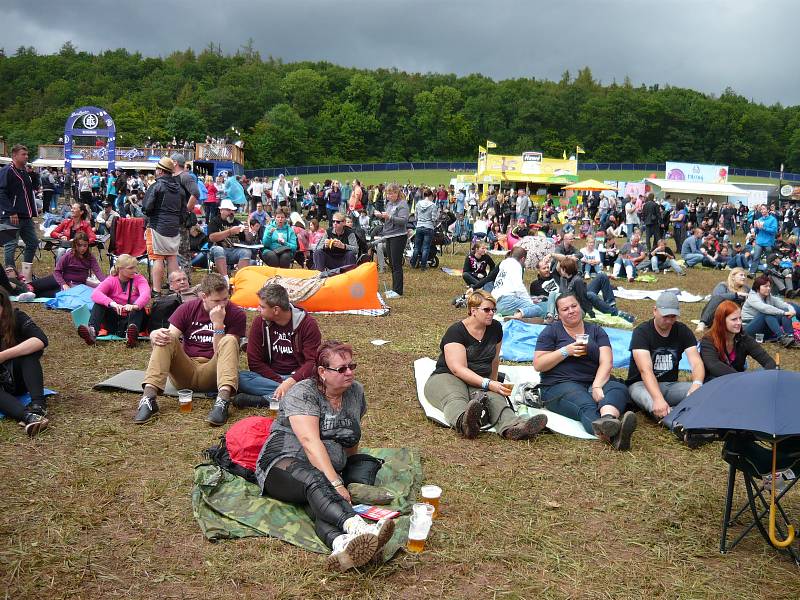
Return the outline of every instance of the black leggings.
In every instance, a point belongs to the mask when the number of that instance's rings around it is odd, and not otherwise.
[[[119,316],[116,311],[108,307],[95,303],[92,309],[89,323],[98,333],[102,326],[110,334],[124,337],[128,326],[133,323],[141,332],[145,313],[143,310],[130,311],[127,316]]]
[[[403,293],[403,253],[406,247],[407,237],[403,235],[386,238],[386,240],[392,272],[392,290],[401,296]]]
[[[37,297],[41,297],[54,298],[57,292],[61,291],[61,287],[53,275],[50,275],[45,277],[33,280],[31,283],[33,290]]]
[[[495,267],[483,278],[478,278],[470,273],[464,272],[462,276],[464,280],[473,290],[482,289],[487,283],[495,281],[496,277],[499,272],[499,267]]]
[[[308,504],[310,515],[315,522],[315,530],[318,536],[328,547],[332,547],[333,540],[343,533],[343,525],[346,520],[356,515],[351,506],[335,489],[322,472],[306,461],[294,458],[283,458],[270,468],[264,483],[264,494],[281,501],[296,504]]]
[[[290,268],[295,254],[288,248],[280,253],[269,250],[265,250],[263,254],[263,260],[267,266],[279,268]]]
[[[33,404],[45,405],[44,394],[43,373],[40,361],[42,355],[42,351],[15,358],[5,363],[13,372],[13,394],[0,387],[0,412],[18,421],[24,420],[27,411],[15,396],[30,392]]]

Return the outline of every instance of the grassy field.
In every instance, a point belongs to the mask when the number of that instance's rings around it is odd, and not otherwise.
[[[201,451],[216,443],[222,431],[204,423],[209,404],[197,401],[192,414],[179,414],[176,401],[163,401],[161,417],[142,427],[132,424],[137,394],[93,392],[91,385],[126,368],[145,369],[149,354],[147,345],[131,350],[116,342],[89,348],[76,336],[68,314],[33,305],[24,307],[51,337],[44,361],[46,385],[61,392],[50,404],[51,428],[30,441],[13,421],[0,420],[0,462],[5,466],[0,491],[5,509],[0,514],[0,597],[17,599],[64,598],[410,598],[683,598],[792,599],[800,597],[800,580],[796,566],[752,533],[730,555],[719,555],[718,543],[727,471],[717,444],[690,451],[664,429],[642,416],[630,452],[618,453],[604,445],[553,434],[514,444],[487,433],[470,442],[426,420],[417,402],[411,364],[417,357],[437,357],[439,340],[446,327],[464,314],[450,305],[450,299],[464,290],[460,279],[437,271],[406,271],[406,296],[392,301],[389,317],[318,316],[324,336],[352,342],[370,408],[363,424],[363,445],[420,448],[426,481],[443,486],[443,518],[435,523],[428,549],[418,556],[402,553],[378,569],[335,575],[323,571],[323,558],[274,539],[256,538],[212,544],[205,540],[191,513],[193,466],[202,461]],[[706,294],[726,273],[692,269],[685,279],[666,273],[654,284],[628,284],[643,290],[676,286]],[[652,303],[620,300],[620,307],[645,320],[652,314]],[[782,352],[784,368],[800,369],[800,350]],[[683,304],[682,321],[697,318],[703,304]],[[461,268],[464,254],[444,257],[443,265]],[[784,504],[795,518],[800,506],[797,496]],[[381,348],[368,343],[377,336],[392,341]],[[233,410],[231,421],[252,413]]]
[[[457,172],[445,170],[401,170],[397,171],[349,172],[343,172],[300,176],[302,183],[306,186],[312,182],[321,182],[327,179],[338,180],[342,182],[357,179],[368,185],[391,182],[433,185],[445,184],[449,185],[451,179],[467,172],[461,171]],[[620,181],[639,181],[654,174],[650,171],[611,171],[579,170],[579,179],[590,179]],[[762,183],[777,183],[777,180],[753,177],[731,177],[731,183],[741,182]],[[661,178],[665,175],[659,171],[656,176]]]

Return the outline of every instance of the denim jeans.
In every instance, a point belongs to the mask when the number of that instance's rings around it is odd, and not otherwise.
[[[25,242],[25,247],[23,257],[23,262],[28,263],[33,262],[38,245],[38,237],[36,231],[36,227],[32,219],[20,217],[18,225],[18,235]],[[14,239],[8,242],[4,246],[4,258],[6,266],[14,266],[14,256],[17,245],[17,236],[15,235]],[[0,223],[11,225],[10,217],[0,218]]]
[[[753,251],[751,259],[750,272],[755,273],[760,265],[760,258],[762,255],[769,255],[772,250],[772,246],[761,246],[757,244],[753,244]]]
[[[257,373],[250,371],[239,371],[239,387],[238,391],[243,393],[261,396],[271,397],[280,384],[274,380],[264,377]],[[281,376],[285,380],[289,375]]]
[[[627,239],[629,240],[634,232],[634,229],[639,225],[635,224],[629,224],[625,223]]]
[[[675,273],[681,274],[683,270],[678,263],[673,259],[669,258],[664,260],[661,266],[661,269],[671,268]],[[651,259],[651,267],[654,272],[659,270],[659,262],[657,257],[653,256]]]
[[[522,313],[524,318],[544,317],[545,313],[545,307],[540,304],[534,304],[528,296],[505,295],[498,300],[497,305],[498,312],[504,316],[513,315],[518,311]]]
[[[635,266],[631,260],[618,257],[614,264],[613,271],[614,276],[618,276],[622,268],[624,267],[627,276],[635,278],[637,275],[637,270]]]
[[[591,276],[596,275],[602,272],[602,263],[598,263],[597,265],[592,265],[588,263],[582,263],[582,272]]]
[[[414,248],[410,263],[412,267],[420,266],[425,269],[428,265],[428,260],[434,231],[428,228],[420,227],[416,229],[414,244]]]
[[[547,409],[573,420],[579,420],[587,433],[593,433],[592,422],[600,417],[600,409],[605,406],[612,406],[621,414],[625,412],[629,397],[627,386],[615,380],[610,380],[603,386],[604,398],[601,402],[596,403],[587,384],[578,382],[570,381],[548,386],[541,386],[541,397]]]
[[[758,313],[752,320],[744,325],[745,332],[752,336],[759,333],[765,334],[765,339],[774,339],[789,334],[793,334],[791,319],[783,315],[767,315],[763,313]]]
[[[729,257],[728,262],[728,266],[732,268],[738,267],[746,269],[749,269],[750,265],[750,262],[743,252]]]
[[[601,272],[587,284],[587,296],[591,302],[594,308],[604,313],[615,315],[618,313],[616,305],[616,301],[610,281],[607,275]]]
[[[688,267],[692,267],[698,264],[701,264],[705,266],[710,266],[712,267],[716,265],[706,256],[700,253],[691,253],[683,256],[684,259]]]

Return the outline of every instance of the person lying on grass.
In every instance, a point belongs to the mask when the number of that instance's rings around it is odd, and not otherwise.
[[[523,440],[532,438],[544,428],[547,421],[543,414],[530,418],[518,417],[509,406],[506,398],[511,392],[511,386],[498,381],[499,357],[503,333],[501,324],[493,318],[496,310],[496,300],[483,290],[476,290],[467,299],[467,317],[451,325],[445,333],[440,343],[441,353],[437,361],[435,369],[425,385],[424,392],[429,402],[443,412],[447,423],[465,438],[476,439],[484,424],[493,425],[502,439]]]

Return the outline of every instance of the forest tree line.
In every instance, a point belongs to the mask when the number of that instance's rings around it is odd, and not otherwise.
[[[207,135],[222,136],[232,125],[242,133],[248,168],[350,162],[432,160],[476,160],[478,145],[490,139],[498,144],[497,152],[510,155],[536,149],[553,158],[573,151],[578,144],[587,151],[582,160],[604,162],[660,162],[674,160],[777,170],[783,162],[787,171],[800,172],[800,106],[756,104],[728,88],[718,96],[672,86],[633,86],[627,78],[622,83],[600,84],[585,67],[573,75],[566,71],[559,82],[525,78],[496,81],[479,74],[468,75],[407,73],[392,69],[354,69],[323,62],[286,63],[273,57],[263,59],[250,42],[232,55],[211,44],[202,51],[177,51],[165,57],[147,57],[121,49],[94,54],[80,51],[67,41],[57,54],[41,55],[32,47],[22,47],[11,53],[0,49],[0,134],[11,144],[22,142],[31,147],[54,142],[63,132],[64,122],[72,110],[85,104],[106,108],[117,124],[117,146],[140,146],[148,136],[155,140],[181,139],[203,141]]]

